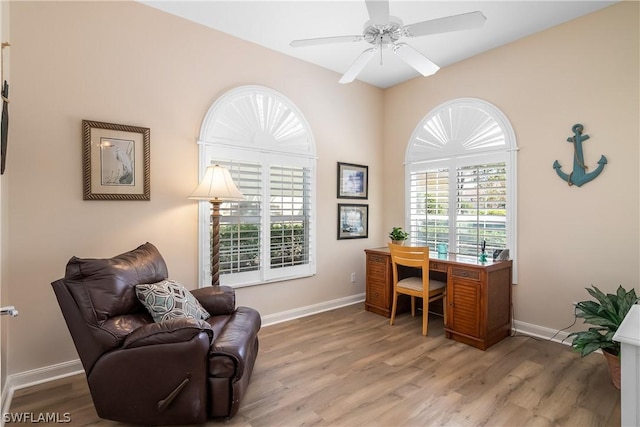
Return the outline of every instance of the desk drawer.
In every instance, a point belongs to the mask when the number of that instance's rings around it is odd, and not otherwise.
[[[473,269],[456,267],[452,267],[450,272],[451,276],[465,279],[478,281],[480,280],[481,272],[478,270]]]
[[[386,307],[386,298],[385,288],[384,284],[374,282],[368,284],[368,287],[366,295],[366,302],[373,305],[380,307]]]
[[[390,257],[381,255],[373,254],[368,254],[367,257],[367,262],[370,263],[386,264],[390,261]]]
[[[384,281],[387,275],[387,271],[388,267],[386,263],[382,264],[378,263],[369,263],[366,265],[367,271],[367,276],[370,277],[379,279]]]
[[[447,272],[447,264],[441,262],[435,261],[430,261],[429,266],[429,270],[432,271],[436,271]]]

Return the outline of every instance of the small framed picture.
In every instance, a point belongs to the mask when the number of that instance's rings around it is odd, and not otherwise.
[[[368,166],[345,163],[338,162],[337,185],[338,198],[364,199],[368,199]]]
[[[345,239],[364,238],[368,238],[368,205],[354,204],[338,204],[338,232],[337,236],[338,240]]]
[[[83,200],[150,200],[150,129],[146,128],[84,120],[82,123],[83,141]]]

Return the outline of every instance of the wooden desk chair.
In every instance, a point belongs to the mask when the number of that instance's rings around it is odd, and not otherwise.
[[[444,282],[429,279],[429,247],[414,247],[397,245],[388,243],[391,255],[393,275],[393,301],[390,325],[393,325],[394,319],[396,314],[398,295],[403,294],[411,296],[411,313],[415,318],[415,297],[421,297],[423,300],[423,316],[422,335],[426,336],[428,327],[428,307],[430,302],[443,298],[443,314],[446,320],[446,283]],[[422,269],[422,277],[410,277],[399,280],[398,270],[398,266],[404,266],[418,268]]]

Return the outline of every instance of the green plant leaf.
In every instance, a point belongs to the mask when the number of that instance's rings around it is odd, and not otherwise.
[[[606,342],[606,336],[601,334],[598,328],[591,328],[587,331],[583,331],[569,334],[569,337],[573,336],[575,337],[572,343],[572,347],[575,351],[580,352],[582,357],[583,357],[603,347],[608,347],[610,343]]]
[[[594,288],[592,289],[587,288],[587,291],[595,298],[600,302],[602,309],[609,313],[615,313],[616,309],[607,295],[606,295],[595,286],[591,286]]]
[[[596,342],[592,342],[585,345],[582,349],[580,353],[581,353],[581,357],[584,357],[593,352],[596,351],[601,348],[600,343]]]
[[[577,309],[576,313],[576,317],[584,319],[585,323],[612,328],[617,328],[619,324],[615,319],[615,315],[604,310],[602,306],[592,301],[584,301],[576,304]]]
[[[640,301],[636,294],[635,289],[631,289],[628,293],[621,285],[616,289],[616,294],[606,294],[594,285],[586,291],[597,301],[581,301],[576,304],[576,317],[584,319],[584,322],[596,326],[584,331],[571,333],[567,337],[573,337],[572,346],[575,351],[579,352],[583,357],[599,349],[606,349],[615,354],[620,354],[620,344],[612,339],[623,319],[628,313],[632,306]]]
[[[620,301],[619,312],[618,312],[621,322],[628,313],[632,306],[638,302],[638,298],[635,292],[635,289],[631,289],[630,291],[625,293],[625,292],[621,285],[618,289],[618,294]]]

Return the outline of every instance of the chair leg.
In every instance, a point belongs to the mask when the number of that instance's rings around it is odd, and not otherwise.
[[[415,310],[416,312],[415,303],[415,297],[413,296],[411,296],[411,313],[412,317],[415,317]]]
[[[427,336],[428,324],[428,314],[429,298],[430,297],[427,296],[423,297],[423,317],[422,334],[423,336]]]
[[[398,296],[397,292],[394,292],[393,295],[393,299],[392,310],[390,320],[390,325],[393,325],[396,313]]]

